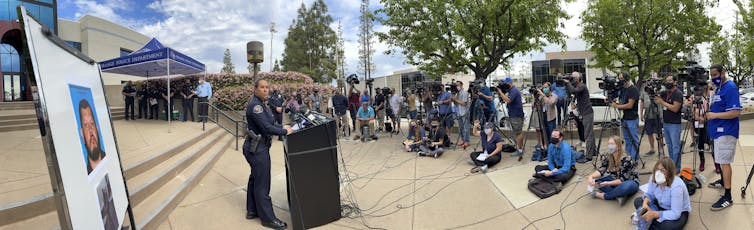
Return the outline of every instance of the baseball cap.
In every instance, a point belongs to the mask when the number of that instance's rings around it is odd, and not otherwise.
[[[503,83],[511,83],[512,81],[513,80],[509,77],[507,77],[501,81],[505,82]]]
[[[485,122],[483,128],[487,129],[488,128],[494,128],[494,124],[493,123],[488,121],[489,122]]]

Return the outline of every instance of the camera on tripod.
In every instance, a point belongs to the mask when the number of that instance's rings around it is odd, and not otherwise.
[[[472,99],[475,99],[478,95],[482,88],[484,86],[482,81],[480,80],[477,80],[473,81],[469,81],[469,88],[467,92],[471,95]]]
[[[500,81],[499,81],[497,86],[495,87],[499,89],[504,93],[508,93],[510,91],[511,87],[510,85],[505,83],[506,82]]]
[[[529,92],[535,99],[539,97],[537,97],[538,91],[539,90],[542,88],[542,84],[536,84],[536,85],[529,88]]]
[[[381,91],[382,95],[386,96],[390,94],[391,93],[391,89],[387,87],[385,87],[381,89]]]
[[[573,81],[573,77],[570,73],[569,75],[563,76],[561,75],[557,76],[555,82],[558,87],[563,87],[565,85],[565,81],[563,80]]]
[[[459,90],[458,89],[455,84],[455,79],[452,79],[450,82],[445,85],[446,91],[452,92],[450,93],[452,94],[457,94]]]
[[[610,101],[618,96],[618,92],[623,86],[620,82],[617,77],[613,76],[605,76],[602,78],[596,78],[596,80],[600,81],[602,81],[598,83],[599,88],[605,91],[606,92],[608,101]]]
[[[707,86],[708,72],[707,70],[696,62],[692,61],[687,61],[685,66],[678,69],[679,73],[678,72],[677,77],[679,84],[685,82],[690,89],[692,89],[693,95],[696,100],[700,100],[705,92],[705,86]]]

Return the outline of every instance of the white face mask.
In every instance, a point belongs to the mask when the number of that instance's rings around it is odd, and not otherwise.
[[[654,178],[657,184],[662,184],[666,182],[666,179],[664,173],[663,174],[660,170],[656,170],[658,171],[655,171]]]
[[[607,149],[608,153],[612,153],[610,154],[614,153],[617,149],[617,146],[615,145],[610,145],[610,143],[607,147]]]
[[[484,129],[484,131],[486,135],[490,135],[492,133],[492,129]]]

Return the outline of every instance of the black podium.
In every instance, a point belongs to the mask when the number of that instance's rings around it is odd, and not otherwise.
[[[322,116],[314,122],[309,121],[308,126],[288,135],[285,143],[287,186],[288,184],[288,195],[291,218],[292,229],[308,229],[327,224],[337,220],[341,218],[341,213],[337,148],[336,124],[334,120]]]

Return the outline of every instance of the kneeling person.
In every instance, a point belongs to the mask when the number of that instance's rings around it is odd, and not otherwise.
[[[592,197],[605,200],[617,200],[621,206],[625,204],[626,198],[635,194],[639,190],[638,172],[636,167],[630,156],[624,155],[622,139],[617,136],[609,138],[607,147],[608,153],[607,157],[603,160],[601,166],[592,174],[587,179],[588,184],[593,187]]]
[[[423,127],[418,125],[416,120],[411,120],[409,129],[407,130],[408,135],[404,141],[403,144],[406,152],[417,151],[423,140],[425,136],[425,131]]]
[[[432,156],[436,158],[440,156],[444,151],[443,147],[445,144],[446,135],[443,129],[439,129],[439,120],[431,120],[431,128],[428,135],[429,142],[424,142],[426,143],[419,146],[420,150],[418,153],[419,156]]]
[[[470,153],[470,157],[475,166],[475,167],[471,169],[471,173],[486,172],[488,168],[500,162],[501,158],[500,154],[502,150],[503,140],[499,133],[493,131],[495,125],[491,122],[486,122],[484,125],[484,132],[480,132],[480,124],[479,120],[474,121],[473,135],[481,137],[481,141],[483,152],[474,152]]]
[[[553,182],[560,182],[564,184],[574,176],[576,169],[574,165],[573,165],[575,161],[571,146],[563,140],[561,133],[557,130],[554,130],[551,135],[550,140],[550,144],[547,150],[548,154],[548,165],[540,165],[535,167],[535,177],[539,177],[548,179]]]

